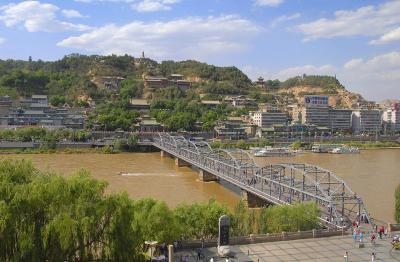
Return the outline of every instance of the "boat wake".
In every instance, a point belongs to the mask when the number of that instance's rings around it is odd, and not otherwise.
[[[162,173],[127,173],[121,172],[117,174],[121,176],[132,177],[137,177],[152,176],[163,177],[167,176],[170,177],[174,177],[178,175],[171,173],[164,174]]]

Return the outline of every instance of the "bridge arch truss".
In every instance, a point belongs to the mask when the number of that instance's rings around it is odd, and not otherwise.
[[[203,141],[192,141],[182,136],[173,136],[167,133],[158,133],[153,139],[154,146],[199,168],[227,181],[252,194],[271,203],[281,205],[292,204],[300,202],[315,202],[320,211],[320,218],[324,223],[334,226],[350,226],[352,222],[359,220],[362,213],[370,223],[373,223],[361,198],[351,190],[349,186],[340,178],[330,171],[320,167],[306,164],[288,163],[269,165],[260,167],[246,151],[238,149],[212,149],[208,143]]]

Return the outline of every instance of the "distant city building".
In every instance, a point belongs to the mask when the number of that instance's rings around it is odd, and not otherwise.
[[[265,82],[264,78],[260,76],[257,80],[256,82],[256,86],[257,85],[263,88],[265,87]]]
[[[174,87],[176,87],[184,91],[185,91],[191,87],[192,83],[191,81],[185,80],[183,75],[177,74],[171,74],[168,78],[166,77],[160,77],[148,76],[144,79],[146,87],[151,88],[156,88],[154,89],[160,88],[164,88],[169,86]]]
[[[180,74],[171,74],[169,78],[169,79],[173,81],[184,80],[184,76]]]
[[[143,119],[137,126],[140,132],[163,132],[164,130],[164,126],[156,121],[156,119],[150,118],[148,119]]]
[[[313,136],[317,134],[320,135],[324,133],[329,133],[329,130],[327,128],[319,127],[312,125],[294,124],[290,124],[292,125],[276,125],[272,127],[266,128],[261,128],[257,129],[256,136],[261,138],[262,137],[276,136],[280,137],[295,138],[295,137],[300,138],[306,136]]]
[[[301,123],[303,124],[310,125],[314,125],[322,127],[330,127],[331,123],[330,118],[330,109],[327,105],[325,106],[320,106],[314,107],[306,106],[301,109]]]
[[[358,134],[363,133],[376,133],[381,132],[382,128],[382,114],[380,110],[376,109],[357,109],[359,110],[354,110],[352,113],[352,128],[353,132]]]
[[[159,77],[147,76],[145,79],[145,85],[149,88],[165,88],[168,84],[168,79],[164,77]]]
[[[311,95],[307,95],[305,96],[304,97],[304,105],[307,107],[328,107],[329,105],[329,97],[327,96]]]
[[[257,104],[255,99],[247,98],[246,96],[240,95],[238,96],[228,96],[224,98],[225,102],[229,103],[234,107],[238,107],[238,108],[242,107],[251,106],[256,106]]]
[[[131,99],[130,102],[130,108],[140,111],[149,111],[150,109],[150,105],[147,101],[146,99]]]
[[[12,101],[10,97],[8,96],[3,96],[1,97],[0,98],[0,117],[7,116],[9,113],[9,109],[10,109],[12,105]]]
[[[304,106],[300,108],[292,107],[292,118],[294,121],[301,120],[300,123],[307,125],[314,125],[318,127],[322,127],[330,129],[332,131],[350,131],[351,129],[352,122],[351,118],[352,114],[352,110],[342,109],[336,109],[329,107],[329,97],[327,96],[309,95],[304,97]]]
[[[68,128],[81,129],[84,127],[84,117],[80,114],[71,112],[68,108],[49,108],[47,96],[39,95],[34,95],[29,99],[20,100],[19,107],[10,107],[7,115],[0,116],[1,128],[7,128],[23,126],[35,126],[47,128],[60,128],[64,127]]]
[[[382,119],[383,117],[383,122],[387,130],[400,130],[400,103],[395,103],[385,110],[384,109]]]
[[[274,126],[275,125],[287,125],[288,117],[286,112],[283,112],[278,109],[274,107],[270,107],[261,111],[253,112],[251,116],[254,124],[261,128],[265,128]]]
[[[201,103],[203,105],[210,109],[214,109],[218,107],[220,104],[221,106],[221,102],[217,100],[202,100]]]
[[[111,90],[115,90],[119,89],[121,82],[126,79],[125,78],[116,76],[103,76],[105,77],[101,77],[101,82],[105,87],[106,89]]]
[[[32,95],[31,100],[33,105],[34,104],[39,104],[46,105],[47,107],[48,103],[48,99],[47,95]]]
[[[214,128],[216,138],[223,139],[233,140],[246,139],[246,128],[241,125],[241,124],[234,121],[222,121],[216,124],[218,125]]]
[[[332,109],[332,107],[329,111],[329,116],[330,126],[327,126],[333,131],[351,131],[352,121],[351,116],[352,118],[352,110],[348,109]]]

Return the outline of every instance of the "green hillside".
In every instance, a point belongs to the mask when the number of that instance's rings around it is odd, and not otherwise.
[[[88,127],[95,127],[108,130],[122,129],[129,130],[139,121],[140,113],[130,108],[130,98],[150,98],[151,107],[150,115],[172,130],[200,128],[204,130],[211,130],[218,120],[222,120],[229,116],[240,116],[258,108],[234,108],[225,103],[212,110],[202,104],[200,100],[223,100],[224,96],[242,94],[254,99],[259,103],[274,103],[280,106],[290,103],[299,102],[303,93],[329,94],[337,96],[338,105],[353,99],[336,78],[328,76],[303,76],[291,78],[282,82],[278,80],[267,80],[264,86],[255,84],[241,71],[235,67],[219,67],[191,60],[178,62],[172,61],[157,62],[147,58],[137,58],[130,56],[90,56],[73,54],[66,56],[60,60],[50,62],[38,61],[0,60],[0,95],[8,95],[14,98],[28,97],[34,94],[49,95],[51,105],[58,106],[67,103],[72,106],[79,107],[89,107],[91,102],[95,102],[96,108],[90,110]],[[193,83],[191,88],[185,92],[175,87],[168,87],[160,89],[152,89],[146,88],[143,80],[145,76],[162,76],[167,77],[172,74],[180,74]],[[107,89],[101,81],[102,77],[124,77],[118,89]]]
[[[73,54],[55,62],[33,61],[0,60],[0,95],[9,95],[13,97],[25,96],[29,96],[33,94],[45,94],[51,96],[65,96],[67,100],[71,101],[82,95],[87,95],[95,100],[100,101],[106,98],[108,94],[99,88],[91,81],[94,77],[105,76],[118,76],[131,79],[142,79],[142,75],[165,76],[174,73],[181,74],[188,78],[196,79],[195,88],[202,88],[207,92],[208,90],[218,93],[238,93],[251,87],[251,81],[245,74],[235,67],[218,67],[195,61],[184,61],[180,62],[166,61],[159,63],[149,59],[138,59],[128,55],[122,56],[89,56]]]

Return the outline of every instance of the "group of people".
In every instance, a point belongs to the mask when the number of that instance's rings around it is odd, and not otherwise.
[[[365,237],[369,237],[372,245],[375,246],[376,238],[377,240],[377,235],[375,234],[378,234],[380,240],[391,236],[388,233],[388,228],[381,226],[380,227],[376,226],[374,232],[367,232],[367,233],[362,230],[361,229],[358,221],[353,222],[353,238],[355,243],[359,240],[360,243],[363,243]],[[399,246],[397,247],[400,248],[400,239],[397,235],[393,239],[392,243],[393,247]],[[365,216],[360,216],[360,221],[364,223],[368,223],[368,218]],[[372,251],[371,256],[371,261],[376,261],[376,253]],[[348,252],[346,252],[344,256],[345,261],[348,261]]]
[[[366,234],[364,231],[362,231],[358,225],[357,223],[356,225],[353,229],[353,238],[356,243],[358,238],[360,242],[363,242],[363,240]],[[379,236],[379,239],[387,238],[388,236],[388,229],[383,226],[380,227],[375,229],[375,232],[377,232]],[[374,232],[370,233],[371,232],[366,232],[370,235],[371,243],[372,243],[376,240],[376,236]]]

